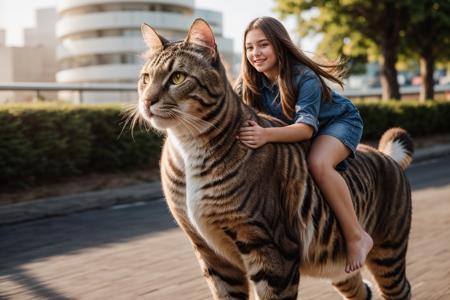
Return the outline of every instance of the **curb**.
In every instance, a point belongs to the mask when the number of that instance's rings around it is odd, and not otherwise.
[[[4,225],[8,225],[51,217],[62,216],[94,209],[108,208],[115,205],[156,200],[163,198],[162,188],[160,182],[154,182],[152,183],[142,184],[119,188],[62,196],[39,199],[30,202],[13,204],[0,206],[0,226]],[[440,157],[450,155],[450,144],[441,144],[425,148],[416,150],[413,157],[413,164]]]
[[[413,156],[413,164],[416,163],[445,156],[450,154],[450,144],[437,144],[439,145],[434,145],[430,147],[419,149],[416,150]]]
[[[77,194],[39,199],[29,202],[0,206],[0,225],[5,225],[40,219],[50,217],[67,215],[94,209],[108,208],[115,205],[156,200],[163,198],[161,186],[159,182],[154,182],[147,184],[142,184],[121,188],[108,189],[104,190]]]

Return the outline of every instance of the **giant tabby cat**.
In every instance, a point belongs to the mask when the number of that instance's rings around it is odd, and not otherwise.
[[[252,293],[260,299],[297,299],[300,275],[328,278],[345,299],[371,299],[371,291],[363,281],[359,271],[349,274],[344,272],[346,254],[344,239],[334,215],[308,172],[305,157],[310,143],[272,143],[255,150],[245,147],[235,137],[245,122],[252,120],[265,127],[281,125],[281,121],[258,113],[241,102],[229,83],[217,49],[212,31],[205,21],[198,19],[192,24],[185,41],[168,42],[147,24],[142,25],[143,37],[149,48],[138,84],[139,100],[133,124],[140,119],[167,134],[161,157],[161,175],[164,194],[171,212],[192,243],[205,277],[215,299],[248,299]],[[355,209],[360,223],[373,238],[375,244],[366,261],[384,299],[410,299],[410,286],[405,273],[405,262],[411,218],[411,204],[410,187],[403,171],[410,164],[413,150],[411,140],[404,130],[398,128],[387,131],[381,141],[379,150],[363,145],[359,145],[357,158],[351,161],[343,176],[350,188]]]

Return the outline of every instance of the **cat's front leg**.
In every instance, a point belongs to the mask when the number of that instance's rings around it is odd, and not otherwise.
[[[249,285],[248,280],[243,270],[236,266],[235,266],[208,247],[205,242],[200,242],[196,239],[192,239],[196,250],[196,254],[202,270],[214,299],[219,300],[240,300],[249,299]]]
[[[238,267],[225,258],[221,256],[214,251],[197,232],[190,222],[185,209],[179,207],[174,210],[172,206],[171,211],[180,226],[187,235],[193,245],[198,260],[204,276],[212,293],[214,299],[219,300],[238,300],[249,299],[249,286],[247,277],[242,267]]]
[[[260,300],[291,299],[297,299],[299,281],[300,277],[300,252],[298,243],[286,235],[286,231],[280,230],[276,233],[270,230],[264,222],[249,220],[247,224],[240,226],[239,232],[236,237],[235,242],[244,261],[249,278],[255,287],[256,293]]]
[[[187,235],[193,246],[204,276],[206,279],[214,299],[219,300],[228,300],[249,299],[249,293],[248,280],[242,268],[237,267],[211,249],[200,235],[196,231],[190,222],[187,215],[186,198],[186,189],[185,170],[182,158],[170,144],[166,143],[163,149],[161,160],[161,176],[164,194],[170,210],[178,224]]]

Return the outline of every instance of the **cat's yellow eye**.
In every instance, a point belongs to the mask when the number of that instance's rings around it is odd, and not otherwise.
[[[149,74],[147,73],[145,73],[141,75],[143,84],[148,84],[150,79],[149,76]]]
[[[178,72],[176,72],[171,76],[170,81],[172,84],[177,85],[181,84],[185,79],[186,78],[185,74]]]

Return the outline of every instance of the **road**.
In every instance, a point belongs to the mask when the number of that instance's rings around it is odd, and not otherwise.
[[[178,228],[167,210],[165,202],[161,200],[129,206],[122,206],[9,226],[0,227],[0,299],[160,299],[164,300],[185,299],[211,299],[210,294],[196,261],[190,245],[184,235]],[[413,223],[408,257],[407,273],[412,285],[414,299],[435,300],[450,299],[450,156],[437,160],[414,164],[408,169],[407,174],[413,187]],[[327,282],[302,277],[300,288],[301,299],[341,299]]]

